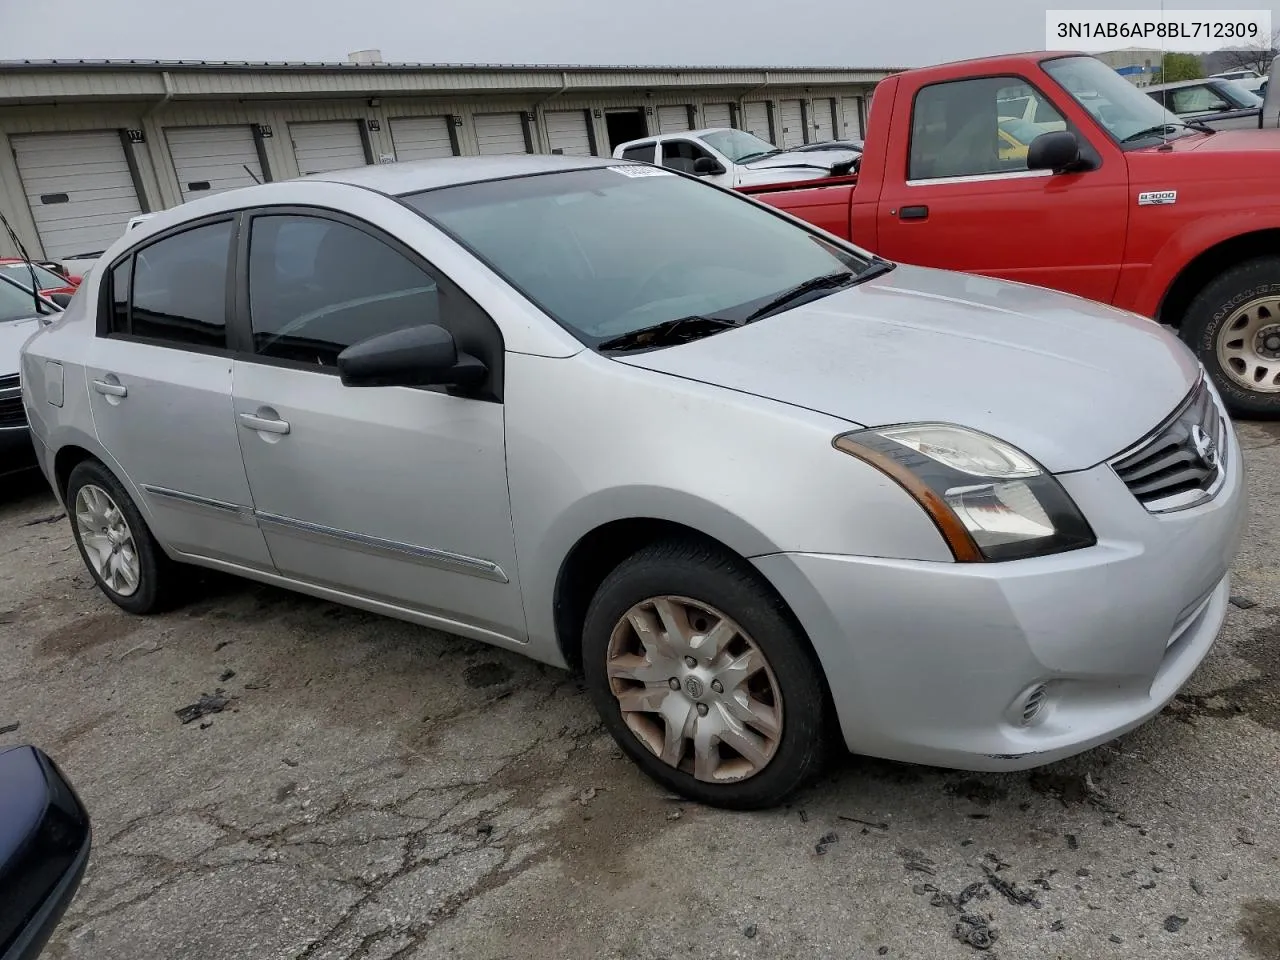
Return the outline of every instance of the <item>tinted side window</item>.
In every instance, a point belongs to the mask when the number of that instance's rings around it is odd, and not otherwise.
[[[913,180],[1024,171],[1030,141],[1042,133],[1066,129],[1066,120],[1033,86],[1013,78],[994,77],[932,84],[921,89],[916,96],[913,112],[908,178]]]
[[[128,321],[129,317],[128,309],[129,287],[133,261],[132,256],[113,268],[110,278],[111,296],[111,303],[108,333],[129,333]]]
[[[694,161],[699,158],[711,156],[707,151],[688,141],[681,140],[677,141],[664,141],[662,145],[663,151],[662,165],[688,173],[694,173]]]
[[[326,367],[335,367],[338,354],[346,347],[378,335],[413,326],[441,323],[440,292],[433,278],[389,245],[347,224],[315,217],[291,215],[262,215],[252,219],[249,254],[249,297],[254,349],[258,355]]]
[[[649,143],[628,148],[624,150],[622,155],[624,159],[635,161],[651,163],[655,161],[655,143]]]
[[[196,228],[166,238],[144,248],[136,254],[132,285],[131,334],[181,344],[220,348],[227,346],[225,326],[227,267],[232,231],[231,220]]]
[[[1167,92],[1169,99],[1168,108],[1178,115],[1183,115],[1204,112],[1229,110],[1233,106],[1207,85],[1173,89]]]

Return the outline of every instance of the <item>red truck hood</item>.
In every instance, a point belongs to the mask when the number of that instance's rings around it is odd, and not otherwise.
[[[1242,130],[1226,130],[1200,136],[1178,138],[1170,143],[1173,153],[1194,152],[1201,154],[1227,152],[1247,154],[1264,153],[1280,150],[1280,129]],[[1159,146],[1142,151],[1143,154],[1165,152]]]

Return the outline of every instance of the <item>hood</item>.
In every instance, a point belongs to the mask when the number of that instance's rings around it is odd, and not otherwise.
[[[0,321],[0,376],[8,376],[18,372],[20,367],[20,355],[21,347],[30,336],[41,327],[38,317],[24,320]]]
[[[1223,129],[1215,133],[1181,137],[1169,142],[1170,152],[1159,146],[1148,147],[1130,154],[1135,156],[1161,152],[1208,154],[1234,153],[1254,155],[1280,151],[1280,129],[1254,129]]]
[[[858,158],[861,154],[855,150],[834,148],[829,150],[796,152],[786,151],[742,164],[743,168],[752,170],[782,167],[814,167],[826,169],[837,163],[848,163]]]
[[[632,365],[785,402],[867,426],[926,421],[949,422],[981,430],[1018,446],[1054,473],[1088,468],[1114,455],[1140,439],[1169,415],[1194,384],[1201,370],[1190,350],[1156,322],[1091,301],[1024,285],[917,267],[899,266],[891,273],[747,326],[685,344],[616,359]]]

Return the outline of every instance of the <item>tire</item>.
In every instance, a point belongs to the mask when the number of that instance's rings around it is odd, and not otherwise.
[[[96,460],[86,460],[75,466],[68,479],[65,499],[75,541],[87,569],[108,599],[129,613],[141,615],[159,612],[175,605],[181,598],[181,568],[162,551],[124,487],[106,467]],[[112,570],[121,570],[121,565],[111,566],[112,558],[101,559],[101,551],[113,548],[113,555],[136,572],[133,584],[122,572],[112,576]],[[91,515],[108,523],[117,514],[119,522],[110,524],[110,533],[102,533],[100,528],[90,526],[87,521]],[[91,556],[91,549],[105,565],[101,571]],[[97,544],[86,544],[88,539],[97,539]]]
[[[1207,369],[1224,401],[1233,415],[1269,419],[1280,418],[1280,349],[1274,351],[1274,358],[1268,357],[1267,342],[1280,337],[1280,257],[1266,256],[1246,261],[1223,272],[1205,286],[1191,302],[1181,325],[1181,335]],[[1258,387],[1254,374],[1263,369],[1268,370]],[[1220,347],[1228,354],[1224,362]]]
[[[722,551],[694,542],[671,541],[648,546],[624,561],[606,577],[591,602],[585,620],[582,642],[585,683],[604,723],[621,748],[656,782],[699,803],[733,809],[761,809],[778,804],[820,772],[832,740],[828,694],[817,659],[804,635],[772,588],[746,563]],[[698,647],[695,670],[683,669],[688,648],[678,641],[669,648],[662,643],[668,632],[651,635],[647,647],[625,617],[632,612],[644,623],[661,624],[658,602],[696,638],[714,644],[716,637],[733,637],[714,658]],[[735,660],[756,664],[749,680],[743,679],[747,671],[721,668]],[[751,703],[753,724],[742,724],[743,703]],[[678,758],[678,768],[658,755],[666,748]],[[618,691],[641,709],[623,710]],[[679,674],[679,690],[670,688],[672,668]],[[764,660],[741,660],[753,648]],[[692,735],[667,739],[667,729]],[[707,749],[718,740],[717,731],[726,733],[718,748]],[[746,745],[743,754],[732,749],[733,743]],[[668,725],[659,709],[676,719]],[[640,677],[620,675],[633,670]]]

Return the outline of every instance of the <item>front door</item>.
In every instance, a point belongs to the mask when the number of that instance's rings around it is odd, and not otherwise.
[[[343,386],[336,370],[336,356],[348,345],[407,326],[437,323],[451,330],[461,347],[482,355],[492,370],[500,364],[501,347],[490,320],[464,294],[409,251],[355,221],[300,211],[262,210],[247,217],[248,252],[247,352],[234,365],[234,412],[255,507],[278,571],[289,577],[380,602],[424,616],[443,627],[501,642],[524,637],[524,620],[517,575],[505,460],[504,408],[497,396],[477,398],[452,395],[443,389]]]
[[[139,494],[154,534],[163,544],[185,553],[268,571],[273,566],[262,534],[254,522],[252,501],[240,453],[240,440],[232,412],[231,389],[232,361],[226,338],[228,256],[233,246],[234,220],[228,217],[167,235],[115,265],[108,278],[110,308],[94,356],[98,364],[87,367],[91,407],[98,438]]]
[[[1027,168],[1027,149],[1038,134],[1069,129],[1061,112],[1026,80],[1014,77],[992,77],[936,83],[922,88],[914,99],[911,128],[893,131],[890,155],[905,158],[902,169],[887,168],[877,212],[878,240],[875,252],[901,262],[975,273],[1055,288],[1108,303],[1115,293],[1123,258],[1128,213],[1127,172],[1122,156],[1103,157],[1083,138],[1083,150],[1095,158],[1095,170],[1062,175]]]

